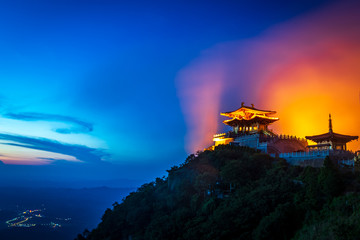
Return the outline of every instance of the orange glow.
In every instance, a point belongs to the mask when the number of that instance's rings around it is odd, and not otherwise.
[[[358,94],[359,84],[358,80],[345,77],[338,74],[332,73],[332,76],[328,76],[325,71],[321,74],[317,74],[316,71],[304,71],[304,66],[300,65],[296,65],[288,68],[289,72],[284,72],[279,74],[276,79],[269,79],[266,85],[267,91],[261,95],[261,101],[272,106],[277,109],[280,120],[278,123],[273,125],[274,130],[280,133],[301,136],[314,135],[328,132],[328,114],[331,113],[333,117],[333,124],[334,132],[350,135],[360,135],[359,121],[360,117]],[[359,143],[355,141],[349,144],[349,148],[354,150],[359,148]],[[342,84],[336,79],[342,79]],[[292,82],[287,80],[292,78]],[[315,69],[318,66],[313,65]]]
[[[360,32],[358,28],[360,24],[360,16],[356,10],[360,8],[360,3],[353,1],[349,2],[341,1],[327,7],[274,27],[256,38],[244,41],[222,43],[204,52],[202,56],[181,72],[180,82],[185,83],[181,85],[180,92],[193,91],[189,99],[184,94],[179,95],[187,121],[189,133],[187,143],[192,147],[188,149],[201,149],[211,142],[211,135],[216,133],[217,127],[223,128],[218,116],[221,111],[240,107],[242,102],[253,102],[259,109],[271,109],[276,111],[280,120],[270,126],[276,133],[294,135],[301,137],[320,134],[328,132],[328,114],[332,114],[334,132],[342,134],[360,136]],[[356,150],[360,149],[360,141],[354,141],[348,144],[349,149]]]
[[[328,132],[328,116],[330,112],[333,117],[333,129],[335,133],[360,136],[360,103],[359,99],[360,87],[360,68],[358,64],[360,60],[360,37],[356,25],[360,24],[360,18],[349,17],[354,10],[348,4],[334,6],[307,18],[292,22],[294,29],[290,31],[289,26],[282,26],[283,30],[289,29],[288,34],[283,35],[279,38],[275,38],[261,44],[262,48],[267,48],[267,59],[262,59],[259,63],[263,70],[260,83],[263,87],[256,92],[260,103],[277,111],[280,120],[272,126],[279,133],[295,135],[302,137],[309,135],[314,135]],[[360,148],[360,142],[354,141],[348,144],[349,149],[356,150]],[[338,9],[348,8],[348,12],[343,12]]]
[[[214,140],[215,144],[214,146],[222,145],[226,145],[233,141],[235,139],[231,138],[226,138],[225,136],[226,134],[224,133],[222,134],[220,134],[214,135],[213,142]]]

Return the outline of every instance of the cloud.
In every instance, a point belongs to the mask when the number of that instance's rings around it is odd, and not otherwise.
[[[0,140],[10,141],[12,142],[5,142],[0,144],[19,147],[38,150],[44,151],[66,155],[75,157],[76,159],[84,162],[93,163],[98,163],[102,162],[102,158],[108,156],[108,154],[99,149],[91,148],[86,146],[70,144],[61,143],[53,140],[42,138],[34,138],[16,135],[6,134],[0,134]],[[50,158],[45,160],[51,160]]]
[[[357,1],[341,1],[273,27],[255,38],[239,41],[221,43],[206,51],[178,74],[177,83],[179,97],[188,127],[187,145],[189,150],[199,150],[211,144],[211,135],[222,130],[223,126],[219,120],[219,112],[236,110],[243,101],[248,105],[254,103],[257,108],[277,110],[280,121],[271,126],[279,133],[290,134],[301,136],[316,134],[327,131],[327,122],[328,114],[332,112],[334,128],[337,132],[353,135],[360,135],[360,126],[357,121],[360,117],[359,96],[360,83],[359,79],[360,73],[360,32],[358,27],[360,23],[360,16],[358,12],[360,5]],[[355,144],[360,147],[359,141],[350,144]]]
[[[37,157],[36,159],[43,161],[45,161],[49,163],[60,162],[69,162],[69,160],[65,159],[58,158],[42,157]]]
[[[37,113],[31,112],[24,112],[22,113],[7,113],[2,116],[4,117],[17,120],[30,121],[47,121],[62,122],[70,124],[75,126],[73,126],[68,128],[61,128],[55,129],[55,131],[62,134],[81,133],[85,133],[93,131],[93,125],[90,123],[83,121],[80,120],[76,118],[67,116],[52,114]]]

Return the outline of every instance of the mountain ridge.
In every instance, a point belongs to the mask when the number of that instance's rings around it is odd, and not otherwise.
[[[121,203],[114,203],[112,207],[106,210],[99,225],[91,231],[86,230],[77,236],[76,240],[155,239],[257,239],[357,239],[360,232],[360,190],[360,175],[356,165],[354,171],[336,166],[327,157],[322,168],[291,166],[283,159],[276,159],[251,148],[226,145],[220,145],[213,151],[205,151],[188,157],[183,164],[170,168],[168,177],[158,178],[154,181],[143,185],[123,199]]]

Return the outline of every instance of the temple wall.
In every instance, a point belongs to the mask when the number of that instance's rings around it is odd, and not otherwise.
[[[301,160],[297,159],[290,162],[288,162],[292,165],[295,165],[304,167],[309,166],[319,168],[323,167],[324,159],[311,159]]]
[[[224,139],[216,141],[215,144],[215,146],[222,145],[226,145],[233,141],[233,139],[231,138],[224,138]]]
[[[267,137],[261,136],[258,134],[251,134],[249,135],[245,135],[235,138],[233,144],[239,145],[241,146],[245,146],[261,150],[263,152],[271,154],[271,153],[275,153],[275,154],[291,152],[302,151],[306,151],[307,142],[302,139],[290,136],[281,135],[273,137],[271,136]]]
[[[297,139],[293,138],[295,139],[278,139],[269,143],[269,148],[272,148],[277,150],[277,152],[281,153],[285,153],[302,151],[306,151],[306,147],[302,142]]]
[[[301,159],[299,160],[314,159],[325,158],[325,157],[330,155],[330,151],[328,150],[321,150],[319,151],[300,152],[298,152],[280,153],[279,156],[281,158],[285,158],[283,159],[289,160],[289,162],[293,159]]]
[[[289,164],[294,165],[304,166],[321,167],[323,166],[324,159],[330,154],[329,150],[323,150],[321,151],[300,152],[282,153],[280,153],[279,156],[280,158],[284,158]]]
[[[253,148],[258,149],[259,141],[259,135],[257,134],[254,134],[250,135],[246,135],[239,137],[235,139],[234,140],[234,144],[236,144],[240,146],[245,146]]]
[[[245,146],[253,148],[269,154],[273,157],[277,157],[285,159],[289,164],[303,166],[322,167],[324,160],[328,155],[335,162],[341,165],[346,165],[350,166],[354,164],[354,158],[355,154],[348,151],[330,150],[332,149],[316,150],[308,151],[307,146],[307,141],[303,139],[295,137],[282,135],[278,136],[268,136],[264,137],[263,135],[255,134],[250,134],[248,135],[244,135],[237,137],[235,137],[233,142],[229,141],[224,141],[225,144],[232,144],[241,146]]]
[[[340,165],[354,166],[354,154],[350,152],[346,151],[342,151],[334,150],[326,149],[328,150],[319,150],[304,152],[281,153],[279,155],[280,158],[284,158],[289,164],[303,166],[322,167],[324,160],[328,155],[332,161]]]

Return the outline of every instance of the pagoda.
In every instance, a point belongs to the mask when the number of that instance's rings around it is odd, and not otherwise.
[[[314,142],[318,144],[314,145],[310,145],[307,147],[312,148],[323,149],[342,150],[347,150],[347,148],[346,144],[351,141],[359,139],[358,138],[358,136],[342,135],[343,134],[334,133],[332,127],[332,123],[331,114],[329,114],[329,132],[323,134],[310,136],[306,136],[305,138]]]
[[[243,102],[240,108],[231,112],[219,113],[223,116],[231,118],[222,122],[233,129],[227,133],[218,134],[214,135],[213,141],[216,142],[212,148],[222,144],[228,144],[251,147],[270,154],[277,154],[284,152],[306,151],[307,143],[305,139],[300,139],[296,137],[292,136],[278,135],[276,134],[268,128],[269,125],[279,120],[279,118],[271,116],[277,112],[275,111],[256,109],[252,103],[251,106],[245,106]]]
[[[241,107],[235,111],[229,112],[220,113],[220,115],[232,118],[227,120],[223,121],[223,123],[233,128],[233,132],[237,134],[240,133],[258,133],[264,131],[269,134],[273,134],[268,130],[268,125],[278,120],[280,118],[269,116],[276,113],[276,111],[272,111],[256,109],[252,103],[251,106],[252,107],[244,106],[244,102],[242,102]]]
[[[318,167],[323,166],[324,159],[328,157],[334,162],[343,166],[354,166],[354,158],[359,158],[360,152],[357,152],[357,155],[347,150],[346,144],[351,141],[358,139],[358,136],[352,136],[333,133],[331,115],[329,115],[329,132],[320,135],[308,136],[301,138],[294,136],[276,134],[268,128],[269,125],[279,120],[279,118],[272,116],[276,111],[262,110],[255,108],[252,103],[250,108],[242,103],[240,108],[231,112],[219,113],[223,116],[231,118],[222,122],[231,127],[231,131],[214,135],[214,145],[205,150],[214,150],[216,146],[229,144],[233,145],[253,148],[277,158],[284,158],[289,164],[296,165]],[[308,145],[308,140],[316,142],[316,145]]]

